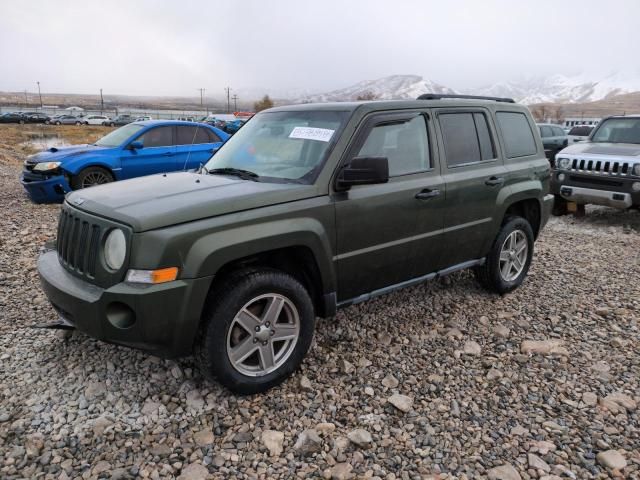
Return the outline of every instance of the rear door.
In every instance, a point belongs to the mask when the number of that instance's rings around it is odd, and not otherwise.
[[[444,185],[432,161],[426,113],[419,111],[410,112],[375,114],[365,120],[346,155],[345,162],[357,156],[383,156],[389,159],[389,182],[384,184],[355,186],[348,191],[335,193],[337,240],[338,301],[341,301],[410,279],[419,271],[433,269],[439,255],[440,243],[438,236],[442,228],[442,210],[444,195]],[[414,261],[418,256],[422,265],[417,269]],[[423,199],[416,198],[420,193],[425,194]],[[428,191],[437,193],[429,197]]]
[[[443,156],[442,165],[446,188],[446,199],[444,211],[443,260],[449,267],[468,261],[483,258],[493,240],[495,225],[499,220],[498,197],[505,183],[506,171],[497,149],[496,132],[489,111],[483,108],[465,108],[463,109],[438,109],[437,114],[439,129],[439,142]]]
[[[180,125],[176,126],[176,170],[185,170],[194,169],[207,162],[218,148],[222,145],[222,141],[213,131],[206,127],[197,124],[195,125]]]
[[[123,151],[121,159],[122,171],[123,178],[131,178],[158,173],[176,171],[175,148],[173,137],[174,133],[174,127],[170,125],[165,125],[152,128],[144,132],[133,140],[142,142],[144,148],[132,150],[126,147]]]

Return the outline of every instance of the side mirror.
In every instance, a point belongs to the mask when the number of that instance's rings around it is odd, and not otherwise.
[[[354,185],[361,185],[387,183],[389,178],[388,157],[354,157],[340,172],[337,179],[337,188],[340,190],[345,190]]]
[[[142,142],[140,141],[134,141],[130,143],[128,148],[131,150],[135,150],[144,148],[144,146]]]

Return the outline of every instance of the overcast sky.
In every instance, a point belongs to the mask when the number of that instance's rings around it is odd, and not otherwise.
[[[0,1],[0,91],[35,90],[37,79],[45,92],[93,93],[102,87],[105,93],[196,96],[196,88],[205,87],[209,96],[222,96],[225,85],[238,89],[253,88],[274,94],[291,89],[323,91],[347,86],[359,81],[395,74],[418,74],[459,90],[522,77],[557,73],[598,75],[638,68],[640,0],[525,1],[331,0],[302,1],[276,0],[172,1],[166,0],[116,1],[56,0]]]

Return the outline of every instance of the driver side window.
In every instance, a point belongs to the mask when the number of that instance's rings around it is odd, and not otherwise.
[[[372,128],[357,155],[359,157],[387,157],[389,164],[389,176],[391,177],[415,173],[430,169],[429,144],[426,121],[424,115],[417,115],[410,120],[377,125]]]
[[[145,148],[173,146],[173,126],[163,126],[154,128],[146,132],[137,138],[136,140],[141,142]]]

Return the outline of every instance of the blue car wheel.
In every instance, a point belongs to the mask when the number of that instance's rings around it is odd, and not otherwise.
[[[113,175],[105,169],[100,167],[90,167],[83,170],[76,176],[72,178],[71,183],[74,190],[85,188],[112,182],[114,179]]]

